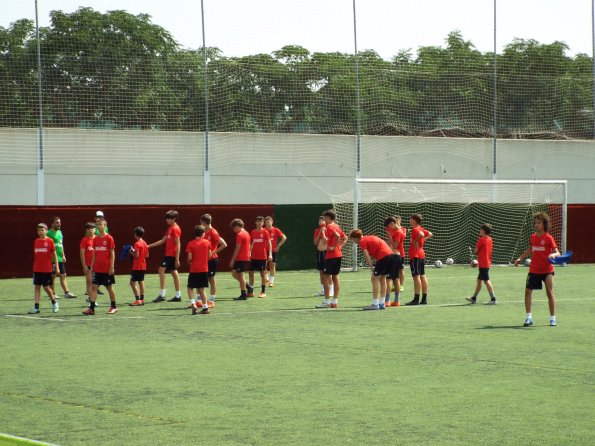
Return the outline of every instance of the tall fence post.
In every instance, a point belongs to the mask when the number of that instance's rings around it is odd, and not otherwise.
[[[44,141],[43,137],[44,129],[43,100],[42,75],[41,53],[41,49],[39,28],[38,5],[38,0],[35,0],[35,26],[36,30],[37,52],[38,78],[38,101],[39,111],[38,116],[39,120],[37,140],[38,146],[38,158],[37,181],[37,205],[45,205],[45,187],[44,164]]]

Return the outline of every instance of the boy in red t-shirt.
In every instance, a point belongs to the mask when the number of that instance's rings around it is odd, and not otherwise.
[[[266,265],[267,261],[272,259],[272,245],[270,239],[269,232],[263,228],[264,222],[264,217],[258,216],[255,222],[256,228],[250,232],[250,260],[249,283],[247,286],[248,293],[248,297],[254,297],[254,271],[259,271],[261,278],[261,291],[258,298],[266,297],[265,289],[266,285]]]
[[[282,245],[286,242],[287,238],[285,234],[278,228],[273,226],[273,219],[271,216],[267,216],[264,221],[265,225],[264,229],[268,232],[270,237],[272,248],[272,259],[268,261],[267,268],[270,272],[268,279],[268,287],[274,287],[274,283],[276,275],[276,267],[278,256],[278,252]]]
[[[95,228],[96,226],[94,222],[89,222],[85,224],[85,234],[81,241],[79,246],[80,248],[79,253],[83,272],[85,276],[86,286],[86,295],[89,296],[92,285],[92,276],[91,265],[93,257],[93,240],[95,236]]]
[[[217,271],[218,261],[218,254],[224,250],[227,246],[225,240],[221,237],[216,229],[212,227],[212,216],[209,214],[203,214],[200,218],[201,225],[205,227],[205,233],[204,238],[210,242],[211,246],[212,256],[209,261],[208,280],[209,282],[210,294],[208,303],[209,309],[215,306],[216,293],[217,289],[215,276]]]
[[[556,326],[557,324],[555,313],[555,297],[553,288],[554,270],[553,264],[549,263],[548,259],[552,259],[560,255],[558,248],[554,239],[548,232],[550,225],[550,218],[548,214],[543,212],[533,213],[533,221],[535,229],[535,233],[530,236],[530,245],[515,262],[516,267],[527,258],[531,254],[531,262],[528,276],[526,280],[525,297],[525,301],[526,317],[524,323],[525,327],[533,325],[531,309],[532,305],[532,290],[542,290],[542,282],[545,283],[550,315],[549,326]]]
[[[209,286],[208,276],[209,268],[209,260],[212,256],[211,243],[204,238],[205,232],[205,227],[201,225],[194,226],[195,239],[189,242],[186,247],[187,259],[188,259],[189,271],[187,286],[187,290],[191,305],[193,315],[200,314],[209,314],[209,310],[205,288]],[[201,300],[201,310],[198,312],[197,304],[194,293],[194,289],[197,289],[199,295]]]
[[[230,227],[236,235],[235,242],[236,245],[231,259],[229,265],[232,269],[232,277],[238,281],[241,293],[239,297],[234,298],[234,300],[247,300],[248,298],[244,273],[246,266],[250,260],[250,235],[244,228],[244,223],[241,219],[237,218],[230,223]]]
[[[324,277],[324,287],[325,295],[322,304],[316,305],[316,308],[337,308],[340,289],[340,283],[339,276],[341,267],[342,255],[342,248],[348,240],[346,236],[338,225],[333,221],[337,218],[335,211],[331,209],[322,213],[325,223],[325,227],[321,234],[327,243],[327,248],[325,254],[323,273]],[[333,299],[330,298],[330,290],[331,284],[333,287]]]
[[[34,242],[33,282],[34,286],[34,308],[28,311],[28,314],[40,314],[40,299],[42,286],[50,299],[52,306],[52,311],[56,314],[59,310],[58,302],[56,302],[54,293],[51,287],[52,277],[52,264],[58,265],[58,258],[53,240],[47,237],[48,228],[45,223],[39,223],[36,228],[38,237]]]
[[[476,244],[475,251],[477,256],[479,271],[475,290],[473,296],[465,298],[472,304],[475,304],[483,282],[485,284],[490,296],[490,300],[485,305],[495,305],[497,302],[489,275],[489,268],[491,267],[493,244],[492,238],[490,237],[492,226],[486,223],[481,226],[480,231],[479,238]]]
[[[384,223],[387,233],[387,238],[388,244],[395,256],[395,271],[392,271],[387,280],[387,288],[384,302],[385,306],[400,306],[400,292],[403,291],[402,282],[402,276],[404,276],[404,242],[406,230],[400,226],[401,216],[392,216],[385,219]],[[390,302],[391,281],[394,283],[394,289],[395,297],[392,305]]]
[[[422,218],[421,214],[413,214],[410,218],[410,223],[412,227],[410,237],[409,256],[410,268],[414,284],[414,299],[406,304],[407,305],[423,305],[427,304],[428,281],[425,272],[425,253],[423,248],[425,241],[432,237],[432,233],[421,227]],[[420,291],[423,296],[420,302]]]
[[[178,270],[180,266],[181,236],[181,230],[177,222],[179,214],[176,210],[170,210],[165,214],[166,222],[168,227],[164,236],[158,241],[148,245],[149,249],[165,244],[165,255],[158,269],[160,284],[160,294],[152,301],[155,303],[162,302],[166,300],[165,276],[166,272],[170,272],[174,282],[175,292],[175,296],[168,301],[171,302],[181,302],[180,282]]]
[[[372,304],[363,308],[365,310],[374,310],[385,309],[385,304],[384,297],[387,291],[387,278],[391,276],[394,278],[396,271],[395,264],[397,256],[385,241],[376,236],[363,236],[361,229],[355,229],[350,232],[349,238],[360,247],[370,268],[372,285],[373,299]],[[374,257],[374,263],[371,261]]]
[[[107,223],[105,219],[99,219],[96,224],[98,234],[93,240],[93,257],[91,266],[93,273],[91,292],[89,295],[90,305],[83,313],[85,315],[94,315],[95,311],[98,287],[102,285],[106,287],[110,298],[110,306],[107,311],[107,314],[115,314],[118,310],[116,304],[116,295],[113,286],[115,283],[114,269],[115,257],[115,242],[111,235],[106,233]]]
[[[144,240],[143,237],[145,231],[143,227],[139,226],[134,229],[135,243],[128,253],[133,257],[133,261],[130,280],[130,284],[134,297],[134,301],[128,305],[133,306],[140,306],[144,305],[144,296],[145,292],[144,279],[147,267],[146,260],[149,257],[148,246]]]

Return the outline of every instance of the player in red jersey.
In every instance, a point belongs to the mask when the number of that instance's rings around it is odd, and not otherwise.
[[[90,306],[82,313],[85,315],[94,315],[95,311],[98,287],[101,285],[105,286],[108,291],[111,302],[107,312],[109,314],[117,313],[116,296],[113,286],[115,283],[114,269],[115,255],[115,242],[111,235],[105,232],[107,225],[106,219],[99,219],[96,225],[99,235],[93,238],[93,248],[94,250],[92,264],[92,268],[93,274],[91,292],[89,296]]]
[[[52,306],[52,311],[55,313],[59,311],[59,307],[56,301],[54,293],[51,287],[52,277],[52,264],[58,265],[58,259],[55,246],[53,240],[47,237],[48,228],[45,223],[39,223],[36,228],[38,237],[34,242],[33,253],[34,253],[33,272],[34,296],[34,308],[28,311],[28,314],[40,314],[40,308],[41,289],[42,287],[50,299]]]
[[[193,315],[200,314],[209,314],[209,308],[205,288],[209,286],[208,274],[209,272],[209,261],[212,255],[211,246],[211,242],[205,239],[205,227],[201,225],[194,226],[195,239],[187,243],[186,250],[189,268],[187,287],[188,296],[190,300]],[[197,304],[194,293],[194,289],[197,289],[201,302],[201,310],[198,312]]]
[[[232,277],[238,281],[241,293],[239,297],[233,299],[235,300],[247,300],[248,297],[244,275],[245,268],[250,260],[250,235],[244,228],[244,223],[241,219],[237,218],[230,223],[230,226],[236,235],[234,252],[230,261],[229,265],[232,269]]]
[[[324,288],[325,278],[323,270],[324,270],[324,265],[325,255],[327,247],[327,240],[323,237],[324,233],[324,230],[326,226],[324,217],[320,215],[319,219],[319,223],[318,227],[314,231],[313,242],[317,249],[317,256],[316,263],[318,272],[319,270],[320,287],[320,291],[315,294],[315,296],[325,296]],[[334,288],[331,283],[329,291],[329,296],[334,294]]]
[[[387,277],[396,277],[396,264],[397,256],[386,242],[374,235],[364,236],[360,229],[353,229],[348,237],[361,248],[371,272],[372,290],[373,300],[372,304],[363,308],[365,310],[372,310],[385,309],[385,304],[384,297],[387,291]]]
[[[342,253],[342,248],[347,241],[347,237],[335,222],[336,216],[335,211],[331,209],[323,212],[322,215],[325,221],[325,228],[323,232],[323,237],[327,243],[323,272],[324,276],[324,285],[325,295],[322,304],[316,306],[316,308],[337,308],[340,289],[340,283],[339,276],[341,267]],[[330,298],[330,289],[331,283],[333,286],[333,299]]]
[[[278,252],[280,248],[284,245],[287,239],[286,235],[278,228],[273,226],[274,222],[272,216],[267,216],[264,221],[265,223],[265,229],[269,234],[271,242],[272,248],[272,259],[268,261],[267,268],[270,272],[268,279],[268,287],[274,287],[274,285],[276,274],[276,268],[278,256]]]
[[[204,238],[211,243],[212,256],[209,261],[209,267],[208,276],[210,292],[208,306],[211,308],[215,306],[216,293],[217,289],[215,276],[217,271],[218,261],[218,254],[224,250],[227,246],[225,240],[221,237],[216,229],[212,227],[212,216],[209,214],[203,214],[200,218],[201,224],[205,229],[205,233]]]
[[[492,226],[486,223],[481,226],[478,241],[477,240],[475,251],[477,256],[479,271],[475,290],[473,296],[465,298],[472,304],[475,304],[483,282],[485,284],[490,296],[490,300],[485,304],[490,305],[495,305],[497,302],[489,275],[489,269],[491,266],[493,245],[493,241],[490,235],[492,230]]]
[[[414,299],[405,305],[410,305],[427,304],[428,282],[425,273],[425,252],[423,248],[426,240],[432,237],[432,233],[421,227],[422,217],[420,214],[413,214],[410,218],[410,223],[412,227],[411,232],[410,239],[409,256],[410,268],[414,284]],[[420,290],[422,294],[422,298],[420,302]]]
[[[166,222],[168,226],[165,234],[161,240],[148,245],[149,249],[165,244],[165,255],[158,269],[160,284],[160,294],[152,301],[155,303],[162,302],[166,300],[165,276],[166,272],[170,272],[174,282],[175,292],[175,296],[168,301],[171,302],[181,302],[180,282],[178,270],[180,266],[181,236],[181,230],[177,222],[179,214],[176,210],[170,210],[165,214]]]
[[[92,275],[91,266],[93,255],[93,240],[95,236],[95,222],[89,222],[85,224],[85,234],[82,238],[79,246],[80,250],[79,251],[82,268],[86,282],[86,295],[89,296],[92,284]]]
[[[250,232],[250,249],[251,257],[250,261],[249,282],[247,286],[248,293],[248,297],[254,297],[254,272],[259,270],[261,278],[261,291],[258,298],[266,297],[265,289],[266,285],[266,265],[267,261],[272,259],[271,250],[272,252],[272,245],[270,239],[269,232],[263,228],[264,222],[264,217],[258,216],[255,222],[256,228]]]
[[[143,227],[139,226],[133,229],[135,239],[135,243],[128,253],[133,257],[133,261],[130,280],[130,284],[134,297],[134,301],[128,305],[132,306],[140,306],[144,305],[144,296],[145,292],[144,279],[147,267],[146,259],[149,257],[148,245],[143,238],[145,231]]]
[[[400,224],[401,216],[392,216],[385,219],[384,223],[387,233],[387,240],[388,244],[395,256],[395,271],[391,272],[387,281],[387,288],[384,300],[385,306],[400,306],[400,293],[402,290],[402,280],[401,276],[404,276],[404,242],[406,231],[406,229],[401,227]],[[390,284],[391,280],[394,284],[394,289],[395,297],[392,305],[390,302]]]
[[[548,214],[543,212],[533,213],[533,220],[535,231],[530,238],[530,245],[515,262],[516,267],[527,258],[531,254],[531,262],[528,276],[526,280],[525,297],[525,301],[526,317],[524,322],[524,326],[532,326],[533,322],[531,310],[532,304],[532,294],[533,290],[542,290],[542,282],[545,283],[550,315],[549,326],[557,326],[555,311],[555,297],[553,288],[554,270],[553,264],[549,263],[548,259],[558,257],[560,253],[553,237],[548,233],[550,225],[550,218]]]

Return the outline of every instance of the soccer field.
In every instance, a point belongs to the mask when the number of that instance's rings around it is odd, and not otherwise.
[[[477,270],[458,266],[429,270],[429,305],[364,312],[361,307],[370,303],[369,271],[341,274],[343,290],[338,310],[312,308],[321,300],[311,295],[318,289],[317,271],[279,272],[275,288],[267,289],[268,298],[237,302],[230,299],[239,293],[229,274],[220,272],[217,306],[210,315],[192,317],[185,303],[148,304],[137,308],[125,306],[132,299],[127,276],[117,276],[119,314],[106,315],[107,297],[100,296],[96,317],[83,317],[84,297],[60,300],[60,313],[52,314],[47,297],[42,300],[40,315],[27,315],[34,301],[31,279],[0,280],[1,381],[0,432],[63,445],[211,445],[362,445],[413,444],[442,445],[495,444],[526,445],[595,444],[593,417],[595,410],[595,265],[574,265],[556,269],[555,286],[558,302],[558,327],[549,327],[545,291],[535,292],[534,327],[522,328],[525,268],[495,267],[490,271],[499,302],[498,306],[468,305],[464,299],[473,290]],[[157,275],[151,274],[147,279],[148,301],[157,294]],[[83,295],[83,278],[69,277],[70,290]],[[412,279],[407,275],[402,301],[411,300]],[[484,289],[478,301],[488,300]],[[173,288],[168,276],[168,295]]]

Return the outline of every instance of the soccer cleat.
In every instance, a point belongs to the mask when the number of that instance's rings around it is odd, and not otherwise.
[[[329,303],[322,302],[322,303],[315,306],[315,308],[330,308],[331,304]]]
[[[492,300],[491,300],[485,303],[484,305],[497,305],[497,301],[494,299]]]
[[[423,305],[427,305],[427,300],[423,300],[418,304]]]
[[[200,314],[208,314],[210,313],[208,308],[203,308],[197,313]]]
[[[264,292],[260,292],[258,297],[260,298],[264,298],[266,297],[266,293]]]
[[[75,298],[78,296],[73,293],[69,291],[65,293],[64,297],[67,298]]]
[[[526,327],[532,326],[533,325],[533,321],[532,318],[528,317],[527,317],[524,322],[523,326]]]
[[[400,301],[394,301],[389,305],[392,307],[400,307],[401,305],[400,306]]]
[[[382,303],[379,303],[378,308],[380,310],[384,310],[386,307],[386,305]]]
[[[473,304],[476,304],[476,299],[475,299],[472,297],[465,297],[465,301],[466,299],[469,303]]]
[[[94,315],[95,313],[94,309],[88,308],[86,310],[81,313],[84,315]]]
[[[268,287],[272,288],[273,286],[274,288],[274,283],[273,282],[269,282],[268,285]]]
[[[106,314],[115,314],[118,310],[119,309],[110,306],[107,311]]]
[[[207,304],[208,304],[208,308],[214,308],[215,306],[215,301],[209,300]]]
[[[419,305],[419,301],[415,299],[411,300],[413,301],[408,302],[405,304],[406,306]]]
[[[336,303],[331,303],[330,306],[331,309],[336,309],[338,308],[338,304]]]
[[[362,308],[364,311],[373,310],[379,310],[379,305],[371,304],[373,305],[366,306]]]
[[[130,303],[129,302],[129,306],[142,306],[144,305],[144,301],[139,299],[136,299],[136,300]]]
[[[39,314],[40,312],[41,311],[37,308],[34,308],[30,310],[29,309],[28,314]]]
[[[248,299],[248,297],[243,295],[233,298],[234,301],[244,301]]]
[[[550,317],[549,325],[552,326],[557,326],[557,321],[555,319],[551,319]]]
[[[160,295],[158,296],[151,302],[156,303],[167,301],[165,300],[167,299],[163,296]]]
[[[182,300],[183,299],[179,296],[176,296],[168,300],[168,302],[181,302]]]
[[[53,313],[57,313],[59,311],[59,307],[58,302],[56,302],[52,304],[52,311]]]
[[[254,293],[255,292],[251,291],[247,293],[247,297],[254,297]]]

